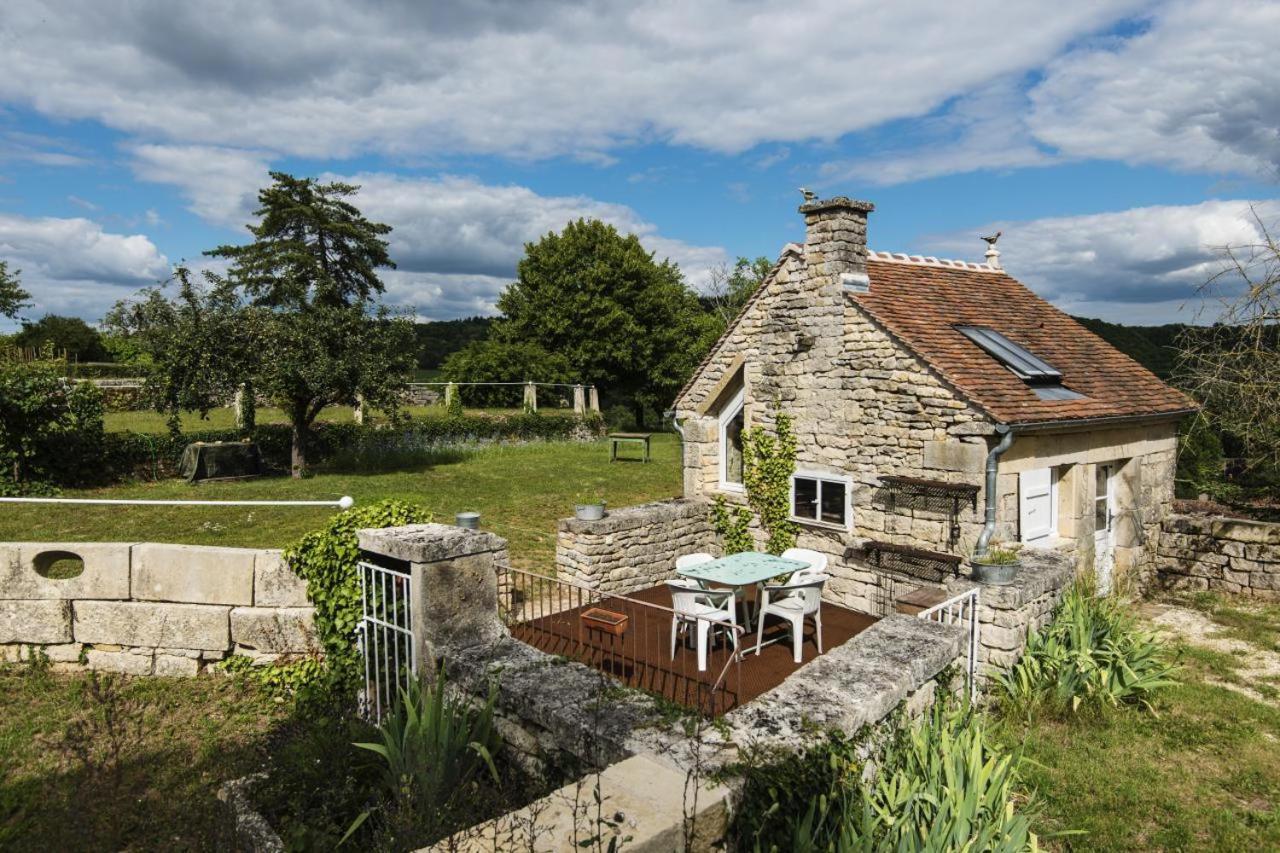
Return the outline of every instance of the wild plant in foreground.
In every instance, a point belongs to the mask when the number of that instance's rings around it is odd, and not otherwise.
[[[1122,603],[1111,597],[1097,597],[1087,585],[1078,583],[1069,588],[1050,624],[1029,634],[1027,648],[1020,662],[1010,669],[996,674],[994,679],[1005,707],[1027,713],[1042,708],[1055,713],[1074,713],[1083,709],[1116,708],[1133,704],[1153,711],[1151,700],[1157,691],[1177,683],[1171,676],[1178,670],[1154,635],[1139,628]]]

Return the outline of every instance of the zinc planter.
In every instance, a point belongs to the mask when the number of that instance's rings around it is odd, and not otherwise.
[[[971,579],[976,582],[994,586],[1002,586],[1012,584],[1021,568],[1021,560],[1007,563],[988,563],[982,562],[978,559],[971,560],[972,570]]]
[[[577,519],[589,521],[603,519],[605,512],[605,506],[604,502],[589,504],[579,504],[575,505],[575,515]]]

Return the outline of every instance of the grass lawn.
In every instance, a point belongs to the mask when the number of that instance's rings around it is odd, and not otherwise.
[[[571,515],[576,496],[598,490],[613,507],[675,497],[681,490],[679,443],[673,434],[654,435],[652,463],[609,462],[609,443],[534,443],[437,452],[417,460],[399,461],[394,470],[324,470],[301,481],[278,477],[190,486],[179,480],[123,485],[103,489],[66,491],[68,497],[180,499],[274,499],[327,500],[350,494],[360,505],[391,497],[421,504],[442,521],[451,522],[456,511],[473,510],[482,513],[482,526],[510,540],[513,562],[524,567],[550,566],[554,558],[556,520]],[[321,508],[247,508],[76,506],[6,506],[0,517],[0,541],[152,541],[256,547],[282,547],[323,524],[333,510]]]
[[[133,432],[163,434],[168,432],[166,416],[153,411],[131,411],[127,412],[109,412],[105,414],[104,425],[107,432]],[[218,408],[210,411],[207,418],[201,418],[197,412],[185,412],[182,416],[182,428],[184,432],[207,430],[230,429],[235,427],[234,412],[233,408]],[[352,421],[354,411],[349,407],[326,407],[317,420],[342,423]],[[442,418],[447,414],[442,406],[406,406],[403,411],[418,419]],[[288,421],[283,411],[275,408],[261,408],[256,411],[256,421],[260,424],[284,424]],[[466,409],[465,414],[519,414],[520,409]],[[366,422],[379,418],[379,413],[372,412]],[[551,412],[560,410],[549,408],[543,410]]]
[[[193,679],[131,679],[103,676],[96,694],[87,675],[56,674],[24,665],[0,665],[0,849],[22,851],[83,850],[232,849],[231,827],[215,796],[219,783],[256,770],[264,757],[263,742],[269,729],[286,711],[247,680],[216,677]]]
[[[1077,828],[1087,834],[1048,841],[1050,847],[1085,850],[1280,850],[1280,706],[1273,701],[1260,701],[1223,685],[1223,668],[1232,658],[1180,641],[1174,641],[1182,656],[1181,686],[1168,690],[1158,704],[1158,715],[1128,712],[1070,721],[1038,719],[1032,724],[1007,720],[1001,735],[1008,746],[1024,748],[1024,776],[1043,801],[1045,816],[1038,828],[1042,833]],[[1280,625],[1280,609],[1215,599],[1214,608],[1224,613],[1224,632],[1240,631],[1234,624],[1248,623],[1247,634],[1272,642]]]

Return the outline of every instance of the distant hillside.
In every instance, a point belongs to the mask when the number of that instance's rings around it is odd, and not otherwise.
[[[471,317],[462,319],[421,323],[416,324],[417,357],[419,367],[425,369],[438,369],[448,356],[472,342],[487,337],[495,318],[488,317]]]
[[[1171,377],[1176,360],[1176,344],[1178,337],[1187,326],[1183,324],[1171,324],[1156,326],[1132,326],[1113,323],[1094,318],[1074,317],[1077,321],[1118,349],[1125,353],[1163,379]]]

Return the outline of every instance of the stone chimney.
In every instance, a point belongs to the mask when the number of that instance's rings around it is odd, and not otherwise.
[[[875,209],[872,203],[840,196],[829,199],[805,201],[798,209],[804,215],[806,227],[805,254],[806,263],[812,274],[826,277],[850,290],[865,291],[869,285],[867,273],[867,243],[866,239],[867,215]]]

